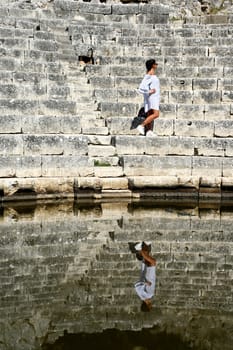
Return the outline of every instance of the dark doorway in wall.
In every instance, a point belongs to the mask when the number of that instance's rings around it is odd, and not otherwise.
[[[153,330],[131,331],[121,331],[114,329],[106,330],[101,333],[89,334],[85,333],[75,334],[66,334],[58,339],[53,345],[44,345],[42,350],[77,350],[81,349],[92,350],[132,350],[186,350],[195,349],[188,344],[182,341],[179,336],[170,334],[169,335],[164,332],[158,333],[154,333]]]
[[[88,50],[86,55],[79,55],[78,58],[79,62],[85,64],[94,64],[93,49],[91,48],[89,49]]]

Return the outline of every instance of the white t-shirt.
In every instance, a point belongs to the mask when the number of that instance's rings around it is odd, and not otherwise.
[[[135,283],[135,290],[137,294],[141,300],[150,299],[154,296],[155,292],[156,280],[156,266],[147,266],[143,261],[140,279],[139,281]],[[150,282],[150,286],[148,283],[145,282]]]
[[[139,91],[144,97],[144,108],[145,112],[147,112],[151,109],[159,110],[160,98],[160,83],[159,79],[156,75],[152,75],[146,74],[143,79],[139,87]],[[154,89],[156,90],[154,94],[149,95],[149,90],[152,90],[150,89]]]

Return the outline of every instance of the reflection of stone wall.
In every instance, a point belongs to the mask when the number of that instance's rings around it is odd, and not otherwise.
[[[0,125],[0,196],[9,196],[22,190],[36,194],[66,194],[73,195],[82,188],[95,189],[102,193],[111,190],[117,192],[144,185],[151,188],[182,186],[194,188],[205,186],[219,188],[233,186],[232,167],[232,138],[233,134],[232,107],[232,1],[151,0],[146,3],[142,1],[120,1],[32,0],[0,1]],[[158,72],[161,82],[161,117],[154,123],[157,137],[152,139],[140,137],[130,128],[132,117],[136,116],[143,99],[136,90],[145,70],[145,60],[153,56],[159,61]],[[130,196],[130,191],[123,194]]]
[[[231,349],[233,331],[232,316],[233,309],[232,294],[232,212],[215,209],[182,208],[178,209],[153,207],[141,207],[124,203],[106,203],[85,207],[79,204],[57,202],[55,205],[43,204],[33,208],[5,207],[0,223],[1,317],[0,349],[30,350],[39,348],[40,343],[54,341],[66,331],[70,333],[87,332],[96,332],[108,328],[138,330],[144,327],[156,326],[157,331],[180,334],[184,340],[192,341],[200,349]],[[157,260],[157,288],[153,311],[147,315],[140,313],[140,302],[134,292],[133,284],[138,278],[140,264],[128,250],[128,241],[143,240],[151,240],[153,253]]]

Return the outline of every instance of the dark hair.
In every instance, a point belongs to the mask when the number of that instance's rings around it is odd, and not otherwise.
[[[151,308],[151,306],[148,306],[146,302],[142,301],[141,307],[141,311],[144,312],[150,312]]]
[[[150,71],[154,64],[156,64],[156,63],[155,59],[150,59],[146,61],[146,67],[147,71]]]

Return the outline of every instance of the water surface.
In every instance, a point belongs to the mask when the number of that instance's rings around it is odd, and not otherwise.
[[[97,349],[102,348],[142,350],[149,349],[220,349],[227,350],[232,348],[233,332],[232,270],[233,258],[232,202],[218,203],[189,201],[182,199],[175,202],[148,200],[141,202],[116,201],[110,202],[55,201],[4,203],[0,211],[1,318],[0,350],[54,349],[69,350],[83,348]],[[139,277],[140,263],[128,249],[128,242],[150,240],[152,244],[152,252],[157,261],[157,287],[151,312],[145,313],[140,312],[140,301],[136,295],[133,286]]]

